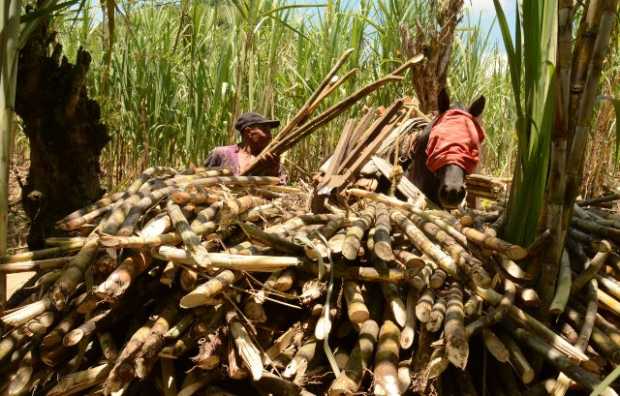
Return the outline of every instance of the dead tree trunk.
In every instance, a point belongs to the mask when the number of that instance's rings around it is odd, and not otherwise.
[[[456,27],[461,19],[464,0],[447,0],[438,5],[431,6],[435,20],[425,21],[417,21],[415,28],[401,25],[401,44],[403,52],[408,59],[418,54],[423,54],[426,60],[412,66],[412,82],[416,95],[420,102],[420,108],[425,114],[437,109],[437,98],[439,93],[446,85],[448,68],[452,51],[452,46]]]
[[[22,192],[23,207],[32,222],[27,242],[30,248],[40,248],[45,238],[54,233],[54,222],[69,213],[99,198],[104,192],[100,185],[100,167],[99,158],[102,150],[109,139],[105,126],[100,122],[100,109],[98,103],[88,97],[86,89],[86,76],[91,60],[89,53],[80,48],[77,55],[76,64],[71,64],[62,54],[62,46],[54,41],[55,33],[49,31],[48,21],[42,21],[37,29],[31,35],[20,53],[16,102],[16,111],[23,121],[24,131],[30,142],[30,167],[28,177]]]

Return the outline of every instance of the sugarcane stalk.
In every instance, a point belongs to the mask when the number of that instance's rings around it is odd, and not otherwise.
[[[474,294],[475,295],[471,295],[469,299],[465,302],[464,306],[464,310],[466,318],[469,318],[473,316],[478,314],[479,311],[482,306],[482,299],[478,296]]]
[[[62,364],[67,363],[71,356],[77,357],[78,347],[74,347],[68,348],[63,345],[59,345],[49,350],[45,350],[40,352],[40,358],[43,363],[47,366],[52,368],[56,368]]]
[[[181,267],[176,265],[171,261],[168,261],[164,267],[160,277],[160,283],[170,288],[172,287],[177,277],[177,275],[181,269]]]
[[[0,264],[0,274],[8,273],[31,272],[29,271],[40,272],[63,268],[65,264],[69,262],[72,258],[71,256],[64,256],[55,258],[38,260],[33,260],[4,264]]]
[[[340,373],[332,383],[328,391],[328,396],[348,396],[357,393],[361,385],[363,377],[368,368],[369,362],[373,354],[379,331],[377,323],[372,320],[368,320],[361,325],[358,340],[354,348],[351,352],[350,357],[345,368]]]
[[[596,327],[600,328],[605,334],[607,334],[617,347],[620,348],[620,332],[615,324],[611,323],[606,319],[599,313],[597,311],[596,318]]]
[[[414,275],[424,267],[425,263],[424,259],[422,257],[412,253],[405,250],[399,250],[394,252],[397,260],[403,264],[410,272],[414,274]]]
[[[207,251],[200,243],[200,237],[192,231],[188,222],[178,205],[174,204],[172,200],[169,200],[166,207],[167,212],[171,219],[176,230],[180,235],[184,243],[184,247],[197,265],[202,268],[208,268],[211,264]]]
[[[582,329],[576,345],[578,347],[586,345],[581,349],[585,351],[588,341],[592,341],[598,351],[604,356],[612,362],[616,363],[620,363],[620,350],[616,344],[611,340],[607,334],[594,325],[596,316],[596,301],[590,301],[586,310],[585,314],[581,314],[576,310],[569,307],[565,312],[565,314],[569,321]]]
[[[538,294],[535,289],[529,288],[522,288],[519,294],[519,298],[526,307],[530,308],[536,308],[541,306],[541,300]]]
[[[420,271],[416,273],[410,281],[411,285],[418,291],[423,290],[425,287],[430,286],[430,278],[433,273],[437,268],[437,266],[431,259],[427,259],[423,267]]]
[[[487,314],[470,323],[466,327],[466,333],[468,338],[470,337],[479,331],[501,321],[509,310],[513,305],[516,292],[516,285],[508,279],[504,279],[504,286],[505,292],[497,306],[489,310]]]
[[[582,219],[577,217],[573,217],[571,221],[573,225],[581,229],[604,238],[607,238],[615,242],[620,242],[620,229],[602,225],[590,220]]]
[[[16,327],[21,325],[51,309],[53,308],[53,303],[51,299],[47,297],[45,297],[40,300],[22,307],[12,312],[0,317],[0,321],[6,325]]]
[[[35,337],[39,338],[44,336],[55,321],[56,316],[55,312],[51,311],[46,311],[31,320],[24,325],[24,330],[29,337]]]
[[[447,277],[447,273],[442,269],[438,268],[434,270],[429,279],[428,285],[432,288],[434,289],[438,289],[442,287]]]
[[[374,376],[375,380],[374,393],[384,395],[400,395],[400,390],[398,375],[399,352],[400,348],[399,342],[400,336],[400,330],[392,321],[386,320],[380,328],[377,346],[377,352],[375,356]]]
[[[389,283],[381,283],[381,289],[385,299],[392,313],[393,317],[397,324],[402,328],[405,324],[407,315],[405,305],[400,295],[400,291],[397,285]],[[372,255],[371,260],[380,273],[384,273],[388,272],[388,267],[386,263],[376,256]]]
[[[151,328],[152,322],[151,320],[139,328],[131,337],[121,352],[119,356],[104,383],[104,393],[107,394],[118,391],[124,387],[127,383],[133,379],[135,374],[132,360],[140,350],[145,340],[149,336]]]
[[[450,363],[445,352],[445,346],[440,346],[432,351],[427,367],[426,374],[427,379],[433,379],[437,378],[443,374],[448,368]]]
[[[430,322],[432,309],[434,302],[434,293],[432,289],[426,288],[420,296],[417,302],[415,309],[416,318],[422,323],[426,323]]]
[[[208,204],[210,205],[220,200],[224,197],[220,194],[216,193],[210,193],[202,189],[198,189],[195,191],[178,191],[171,194],[170,198],[175,204],[180,205],[192,204],[197,205]]]
[[[257,241],[271,247],[275,250],[288,255],[295,256],[303,256],[305,253],[303,247],[277,235],[265,232],[254,225],[250,223],[242,223],[237,223],[250,240]]]
[[[351,322],[356,323],[364,323],[369,319],[370,315],[368,308],[366,306],[359,284],[354,281],[348,280],[343,283],[344,294],[347,304],[347,313]]]
[[[107,278],[106,280],[99,285],[95,291],[96,295],[101,298],[108,301],[114,301],[124,294],[131,285],[133,281],[147,269],[151,263],[151,256],[141,252],[135,252],[124,260]]]
[[[304,385],[303,380],[307,370],[309,362],[314,358],[317,344],[317,340],[313,337],[305,341],[297,351],[295,355],[282,374],[283,377],[288,379],[294,377],[294,382],[298,385]]]
[[[446,354],[449,361],[457,367],[464,369],[467,364],[469,353],[469,345],[465,330],[464,323],[463,299],[461,287],[457,282],[453,282],[450,286],[447,296],[447,306],[444,329],[446,344]]]
[[[215,253],[211,252],[209,258],[213,267],[258,272],[269,272],[290,267],[302,266],[303,262],[298,257],[284,256],[254,256],[240,255],[221,253]],[[184,250],[168,246],[162,246],[153,252],[153,257],[163,260],[170,261],[181,264],[193,265],[195,263]]]
[[[197,313],[191,312],[185,314],[165,333],[164,338],[167,340],[171,340],[179,338],[183,333],[191,327],[194,323]]]
[[[559,351],[565,354],[570,358],[579,361],[589,360],[585,354],[563,339],[542,323],[524,311],[513,305],[508,308],[508,313],[511,319],[526,327],[531,331],[541,336],[547,342],[548,342]],[[483,289],[479,287],[475,289],[476,294],[491,304],[496,305],[502,300],[502,296],[498,293],[491,289]]]
[[[377,203],[375,206],[375,232],[373,236],[374,240],[374,254],[382,260],[386,261],[390,261],[394,260],[394,254],[392,250],[391,239],[391,224],[388,210],[385,204],[381,203]]]
[[[620,302],[608,294],[598,288],[597,295],[598,301],[605,307],[616,315],[620,317]]]
[[[65,267],[61,276],[54,284],[49,294],[54,306],[57,310],[62,311],[66,305],[69,298],[75,291],[78,285],[84,278],[84,273],[94,259],[99,246],[99,236],[93,232],[88,238],[86,242],[79,252]]]
[[[206,337],[212,332],[214,332],[223,322],[225,311],[225,305],[218,305],[213,312],[209,310],[208,320],[201,317],[199,317],[197,322],[188,333],[172,345],[164,347],[159,354],[162,358],[177,359],[189,352],[197,344],[199,339]]]
[[[594,278],[603,266],[611,250],[611,245],[606,241],[602,241],[599,245],[598,251],[594,257],[590,262],[586,264],[585,270],[574,279],[571,289],[571,293],[576,293],[587,284],[590,280]]]
[[[509,351],[512,367],[516,370],[522,383],[525,384],[530,384],[533,380],[535,376],[535,372],[519,346],[513,338],[508,334],[501,332],[499,335],[500,339]]]
[[[445,253],[437,246],[430,241],[418,227],[401,213],[397,211],[393,211],[391,214],[391,220],[398,225],[411,241],[418,249],[426,254],[431,258],[443,269],[451,276],[458,277],[458,270],[456,264],[452,258]]]
[[[489,235],[470,227],[464,227],[460,230],[467,238],[467,240],[487,249],[493,250],[501,253],[512,260],[521,260],[528,256],[527,249],[517,245],[515,245],[495,237]]]
[[[76,328],[68,332],[63,338],[63,344],[65,347],[69,347],[77,345],[81,341],[88,337],[96,331],[98,324],[113,311],[110,309],[105,309],[90,318]]]
[[[527,282],[532,281],[534,277],[531,274],[524,270],[517,264],[513,261],[501,255],[499,262],[503,270],[509,275],[519,281]]]
[[[492,330],[488,328],[484,328],[482,331],[482,336],[484,344],[486,348],[495,359],[500,362],[505,363],[509,361],[510,354],[508,349],[499,337]]]
[[[26,394],[28,392],[30,383],[36,366],[37,360],[35,356],[33,356],[32,349],[29,349],[21,359],[19,365],[13,374],[8,379],[7,387],[3,393],[5,395],[10,396]]]
[[[193,308],[206,304],[211,299],[216,296],[229,286],[235,282],[237,278],[236,274],[229,270],[223,270],[212,278],[181,298],[179,303],[181,307],[186,309]]]
[[[84,241],[77,241],[72,244],[32,251],[25,252],[7,256],[0,256],[0,264],[5,264],[53,258],[59,256],[65,256],[70,253],[80,250],[84,245]]]
[[[80,393],[96,385],[98,385],[104,382],[111,368],[111,363],[106,363],[85,370],[72,373],[61,378],[58,382],[47,394],[47,396],[66,396]]]
[[[263,374],[263,364],[261,352],[258,349],[254,344],[247,331],[240,321],[236,312],[234,309],[230,309],[226,314],[226,320],[229,326],[229,331],[238,351],[239,355],[250,372],[254,381],[260,380]]]
[[[594,389],[600,382],[600,378],[578,366],[575,362],[568,358],[536,335],[521,328],[515,328],[508,326],[504,327],[509,331],[520,341],[542,356],[557,368],[563,372],[569,377],[579,384],[589,389]],[[612,391],[608,394],[617,394]]]
[[[596,279],[611,296],[615,298],[620,298],[620,283],[615,279],[608,276],[597,275]]]
[[[481,262],[466,251],[456,240],[434,223],[426,221],[421,217],[416,215],[412,215],[408,218],[418,227],[431,237],[442,245],[446,250],[462,272],[464,273],[478,285],[482,287],[488,287],[491,283],[491,279]]]
[[[418,294],[416,290],[410,287],[407,294],[406,305],[406,321],[404,326],[401,332],[400,343],[401,349],[408,350],[412,346],[415,339],[415,335],[416,317],[415,310]]]
[[[105,235],[101,235],[101,242],[102,246],[112,248],[133,248],[138,249],[146,247],[152,247],[164,245],[175,245],[181,242],[181,237],[176,233],[166,233],[161,235],[141,236],[127,236]],[[215,231],[217,227],[216,223],[212,223],[211,231]]]
[[[179,282],[181,289],[185,292],[189,292],[195,289],[198,283],[198,279],[199,277],[198,272],[192,269],[187,268],[183,268],[180,273]]]
[[[137,378],[144,380],[148,375],[157,361],[158,354],[164,345],[165,339],[165,335],[178,315],[177,300],[173,295],[171,300],[162,310],[150,329],[150,333],[145,339],[138,354],[135,356],[134,363],[135,374]]]
[[[241,214],[245,213],[254,207],[258,207],[267,203],[267,201],[263,198],[250,195],[246,195],[235,199],[226,200],[220,210],[220,220],[221,228],[224,228],[233,223]]]
[[[357,258],[359,249],[360,249],[362,240],[366,232],[374,222],[375,216],[375,206],[370,206],[363,211],[358,219],[353,222],[351,226],[347,228],[345,239],[343,240],[342,247],[342,253],[345,258],[351,261],[355,260]]]
[[[48,349],[61,343],[63,338],[77,323],[80,318],[80,316],[76,310],[72,310],[61,319],[48,334],[44,336],[41,343],[41,348]]]
[[[439,331],[442,327],[446,312],[446,303],[445,298],[439,297],[433,305],[432,310],[430,314],[429,320],[426,324],[426,327],[429,332],[435,332]]]

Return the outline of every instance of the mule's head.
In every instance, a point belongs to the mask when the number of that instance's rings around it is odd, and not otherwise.
[[[431,129],[431,143],[436,152],[431,154],[427,160],[427,167],[439,179],[437,196],[439,203],[443,208],[450,209],[458,207],[465,197],[465,175],[473,170],[477,164],[480,144],[484,138],[484,133],[477,123],[477,118],[482,114],[485,104],[485,96],[480,96],[466,109],[460,108],[461,112],[457,112],[450,116],[451,120],[449,126],[437,131],[433,137],[433,129]],[[438,96],[439,122],[443,114],[451,110],[449,94],[443,89]],[[480,135],[472,136],[472,131],[462,130],[470,128],[473,122],[475,129],[480,128]],[[440,126],[441,122],[433,126]],[[463,120],[458,119],[463,116]]]

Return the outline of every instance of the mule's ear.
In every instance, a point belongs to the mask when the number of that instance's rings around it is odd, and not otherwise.
[[[468,111],[472,116],[477,117],[481,115],[484,109],[486,101],[485,97],[482,95],[472,103],[469,108]]]
[[[437,101],[438,105],[438,111],[440,115],[450,109],[450,98],[448,93],[446,89],[442,88],[438,95]]]

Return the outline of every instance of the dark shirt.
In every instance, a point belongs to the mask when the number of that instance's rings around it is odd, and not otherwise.
[[[210,167],[223,167],[228,169],[235,175],[239,175],[240,171],[239,154],[240,148],[238,144],[217,147],[209,154],[203,166]],[[267,172],[270,175],[277,175],[280,179],[280,184],[286,184],[287,180],[286,170],[278,162],[278,170],[274,169]]]

